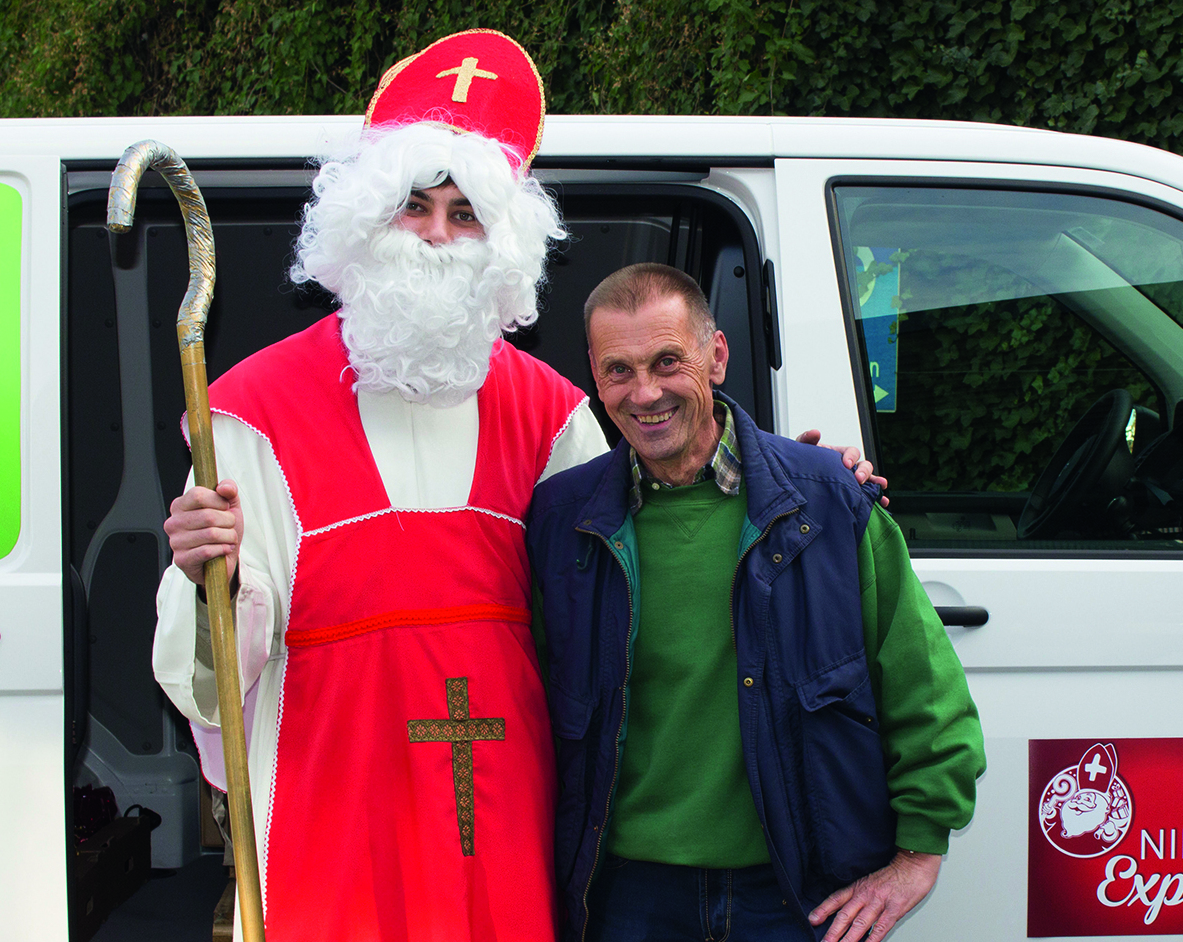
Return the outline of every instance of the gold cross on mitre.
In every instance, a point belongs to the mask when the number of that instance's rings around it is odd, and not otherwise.
[[[478,57],[465,57],[460,66],[439,72],[435,78],[443,78],[455,74],[456,80],[452,94],[452,101],[459,103],[467,102],[468,92],[473,79],[478,78],[497,80],[498,74],[477,68]]]
[[[444,742],[451,743],[454,787],[462,856],[474,856],[475,800],[473,773],[473,743],[477,741],[505,741],[505,720],[501,718],[470,718],[467,678],[446,678],[448,718],[416,720],[407,722],[410,743]]]

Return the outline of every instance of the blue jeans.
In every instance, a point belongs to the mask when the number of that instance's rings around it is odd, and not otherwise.
[[[588,896],[589,918],[585,942],[763,942],[815,942],[816,934],[803,923],[795,902],[788,901],[780,889],[771,864],[738,869],[707,869],[630,860],[608,855],[596,876]]]

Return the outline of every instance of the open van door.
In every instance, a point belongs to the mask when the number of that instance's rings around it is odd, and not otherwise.
[[[67,939],[65,797],[66,724],[63,658],[63,579],[60,427],[60,286],[61,169],[57,157],[0,157],[0,812],[10,824],[4,827],[5,852],[0,856],[0,910],[5,914],[5,936],[61,941]]]

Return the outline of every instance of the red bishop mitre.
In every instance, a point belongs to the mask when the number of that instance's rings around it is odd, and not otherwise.
[[[365,127],[400,126],[423,122],[437,123],[462,132],[473,132],[498,141],[517,157],[517,169],[524,170],[536,154],[541,140],[545,113],[542,80],[531,58],[517,42],[502,33],[485,29],[474,29],[445,37],[395,64],[384,74],[370,102],[365,119]]]
[[[1082,757],[1077,767],[1077,781],[1079,789],[1092,789],[1104,793],[1108,792],[1116,775],[1117,757],[1115,748],[1110,744],[1095,743]]]

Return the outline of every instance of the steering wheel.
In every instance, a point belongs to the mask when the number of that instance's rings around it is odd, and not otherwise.
[[[1118,495],[1134,473],[1134,460],[1126,443],[1125,432],[1133,406],[1131,397],[1125,389],[1115,389],[1105,394],[1093,404],[1072,428],[1037,481],[1018,519],[1017,534],[1019,539],[1050,538],[1069,526],[1079,533],[1103,528],[1101,513],[1110,500]]]

